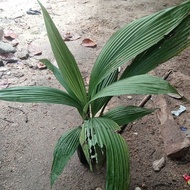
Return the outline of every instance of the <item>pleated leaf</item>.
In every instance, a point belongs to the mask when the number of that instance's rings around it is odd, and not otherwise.
[[[165,36],[163,40],[162,40],[158,43],[142,53],[136,57],[132,63],[127,67],[123,74],[121,78],[131,77],[132,76],[137,75],[144,74],[152,70],[156,67],[162,63],[166,62],[168,60],[177,55],[182,51],[189,46],[190,46],[190,38],[189,40],[190,32],[190,16],[187,16],[180,24],[180,25],[173,30],[169,34]]]
[[[95,115],[102,107],[106,106],[109,101],[112,98],[110,97],[104,97],[102,98],[95,100],[97,101],[92,102],[91,107],[92,116],[96,116]],[[97,88],[97,92],[109,85],[116,81],[117,81],[118,75],[118,70],[116,70],[107,77],[99,84]]]
[[[120,135],[115,132],[120,129],[118,125],[112,120],[105,118],[93,118],[89,120],[87,120],[85,125],[90,128],[93,128],[93,133],[91,134],[96,136],[96,141],[98,146],[102,148],[105,146],[106,156],[106,166],[107,170],[106,179],[106,190],[128,190],[129,186],[129,153],[127,145],[125,141]]]
[[[67,91],[69,94],[72,93],[70,89],[65,81],[65,80],[62,74],[58,68],[54,65],[47,59],[42,59],[39,61],[46,65],[48,69],[52,71],[52,72],[56,78],[60,83]]]
[[[54,157],[52,165],[51,174],[51,187],[62,172],[65,166],[68,162],[71,157],[77,149],[79,145],[79,138],[81,130],[81,127],[79,126],[69,131],[62,136],[61,136],[56,145],[54,152]]]
[[[190,1],[187,1],[178,6],[166,9],[158,12],[152,15],[141,18],[130,23],[122,28],[111,37],[103,48],[98,58],[97,59],[92,71],[90,80],[89,91],[89,95],[92,96],[96,93],[96,87],[103,79],[120,66],[130,60],[157,43],[161,40],[167,35],[182,22],[183,19],[189,15],[190,7]]]
[[[82,106],[75,101],[71,96],[64,92],[60,90],[54,88],[39,86],[25,86],[23,87],[14,87],[0,90],[0,100],[18,102],[31,102],[47,103],[62,104],[70,106],[75,107],[81,110],[81,108]]]
[[[146,75],[139,75],[135,76],[120,80],[108,86],[97,93],[91,100],[92,101],[99,98],[107,96],[115,96],[127,94],[162,94],[171,93],[178,94],[175,88],[171,86],[168,82],[160,78],[154,76]]]
[[[97,168],[102,166],[105,158],[105,151],[103,143],[98,137],[95,131],[94,125],[93,124],[93,120],[90,119],[90,120],[84,122],[81,133],[80,138],[80,143],[84,153],[87,161],[90,167],[91,172],[92,171]]]
[[[75,95],[68,86],[67,83],[66,83],[64,78],[62,74],[58,68],[54,65],[47,59],[41,59],[40,61],[47,66],[48,69],[51,70],[56,78],[60,83],[67,91],[76,101],[78,101],[77,97]]]
[[[42,4],[38,1],[41,7],[43,14],[46,27],[49,40],[57,63],[61,72],[64,77],[65,82],[70,90],[71,90],[80,101],[83,106],[87,101],[87,97],[84,82],[82,78],[81,74],[75,60],[74,56],[73,56],[63,40],[58,30],[49,15],[47,11]]]
[[[105,113],[102,117],[108,118],[116,122],[119,126],[127,124],[141,118],[146,115],[151,114],[156,109],[151,109],[143,108],[135,106],[126,106],[128,107],[123,106],[119,106],[119,107],[114,108]]]

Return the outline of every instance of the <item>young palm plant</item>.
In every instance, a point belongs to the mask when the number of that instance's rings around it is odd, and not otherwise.
[[[112,109],[104,113],[104,110],[111,97],[126,94],[154,94],[177,93],[177,91],[166,81],[157,77],[146,74],[157,66],[178,54],[190,45],[189,34],[190,36],[190,1],[186,1],[180,5],[160,11],[156,13],[131,22],[112,35],[97,58],[91,73],[89,86],[87,91],[83,80],[75,59],[64,42],[55,25],[43,5],[39,2],[42,10],[48,35],[54,55],[58,65],[58,68],[45,58],[41,60],[52,72],[65,89],[65,91],[49,87],[35,86],[14,87],[0,90],[0,99],[5,101],[28,102],[41,102],[61,104],[75,107],[78,111],[83,120],[83,122],[60,137],[55,148],[51,174],[51,185],[53,185],[57,178],[62,172],[69,159],[78,148],[78,154],[81,162],[87,162],[92,171],[102,165],[106,161],[107,174],[105,190],[129,190],[129,153],[126,141],[123,138],[118,132],[121,126],[133,121],[153,112],[154,109],[141,108],[136,106],[120,106]],[[118,68],[133,58],[132,62],[124,71],[120,77],[118,75]]]

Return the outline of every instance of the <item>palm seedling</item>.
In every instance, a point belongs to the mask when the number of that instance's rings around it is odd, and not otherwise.
[[[90,76],[90,81],[88,90],[86,90],[84,82],[74,57],[71,53],[61,37],[55,25],[43,5],[39,2],[42,9],[48,36],[58,67],[54,66],[49,60],[45,59],[41,60],[55,76],[60,83],[64,87],[65,91],[53,88],[40,86],[34,86],[14,87],[0,90],[0,99],[5,101],[28,102],[42,102],[67,105],[75,107],[78,111],[83,121],[79,126],[75,127],[60,137],[55,148],[51,174],[51,185],[53,185],[57,178],[62,172],[69,159],[78,148],[78,154],[82,163],[87,162],[92,171],[106,161],[107,177],[105,190],[129,190],[129,154],[127,144],[123,138],[118,132],[121,126],[133,121],[153,112],[155,110],[133,106],[120,106],[105,112],[105,108],[107,104],[113,96],[128,94],[154,94],[177,93],[177,91],[166,81],[157,77],[146,74],[157,66],[178,54],[190,45],[189,34],[190,36],[190,1],[186,1],[180,5],[160,11],[156,13],[131,22],[112,35],[103,48],[96,60]],[[133,59],[133,60],[120,76],[118,76],[118,68]]]

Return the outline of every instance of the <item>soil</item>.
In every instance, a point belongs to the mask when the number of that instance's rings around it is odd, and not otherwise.
[[[54,147],[58,139],[64,132],[81,123],[81,119],[74,108],[60,105],[30,103],[26,104],[0,101],[0,190],[47,190],[51,189],[49,179]],[[42,2],[46,7],[53,19],[62,34],[69,32],[76,35],[81,35],[80,39],[66,42],[76,59],[85,80],[88,81],[88,77],[94,62],[102,47],[112,34],[125,24],[143,16],[153,13],[167,7],[181,3],[183,0],[161,0],[157,1],[139,0],[119,0],[115,1],[109,0],[73,0],[72,3],[68,0],[43,0]],[[131,173],[130,172],[131,180],[130,190],[135,190],[136,187],[149,190],[186,190],[190,189],[183,178],[183,174],[190,174],[190,160],[187,160],[189,153],[182,160],[186,158],[186,162],[181,162],[181,160],[172,160],[166,157],[164,150],[163,141],[159,128],[160,121],[159,121],[155,112],[132,124],[124,131],[123,136],[128,143],[130,151]],[[17,35],[15,40],[19,43],[17,46],[17,52],[26,52],[28,44],[35,46],[35,51],[42,50],[42,55],[36,56],[30,53],[29,57],[16,63],[8,63],[4,66],[0,67],[0,88],[17,86],[32,85],[48,86],[52,87],[61,88],[60,86],[50,71],[45,69],[42,70],[37,67],[39,58],[47,58],[56,64],[53,57],[47,37],[43,20],[41,15],[30,15],[25,12],[30,9],[39,10],[39,7],[35,1],[27,0],[0,0],[0,17],[1,27],[4,31],[11,30]],[[58,190],[94,190],[99,187],[103,190],[105,182],[105,169],[92,173],[80,163],[76,153],[69,162],[63,173],[56,182],[53,189]],[[168,79],[177,89],[177,90],[187,98],[190,96],[190,49],[188,48],[183,53],[164,64],[155,70],[157,76],[163,76],[168,70],[172,69],[173,71]],[[187,111],[179,116],[176,120],[178,124],[190,129],[190,103],[165,96],[170,110],[177,109],[180,104],[186,106]],[[126,105],[138,105],[144,96],[133,96],[131,97],[123,96],[114,98],[109,107],[112,107],[117,104]],[[159,159],[164,156],[166,159],[166,164],[159,172],[155,172],[152,167],[152,162]],[[81,46],[81,41],[86,38],[92,38],[97,45],[97,48],[89,48]],[[155,97],[147,103],[146,107],[155,107],[154,103]],[[15,57],[19,57],[19,53],[15,53]],[[10,44],[15,42],[8,41]]]

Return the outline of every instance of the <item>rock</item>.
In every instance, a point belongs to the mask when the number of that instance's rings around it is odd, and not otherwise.
[[[13,47],[17,47],[19,43],[18,40],[13,40],[12,39],[11,44]]]
[[[22,49],[24,48],[20,49],[17,53],[18,58],[23,59],[21,60],[25,60],[28,59],[29,55],[29,53],[27,49]]]
[[[0,42],[2,40],[4,33],[3,29],[1,27],[0,29]]]
[[[165,152],[168,157],[173,158],[179,158],[186,155],[187,154],[187,150],[190,149],[190,139],[186,137],[186,134],[182,131],[180,130],[179,126],[173,118],[169,109],[167,105],[167,103],[164,97],[165,96],[159,96],[155,101],[155,106],[161,108],[157,111],[158,119],[159,119],[161,124],[158,126],[164,143]]]
[[[0,41],[0,52],[1,54],[6,53],[15,53],[16,51],[16,49],[10,45],[11,44],[5,43]]]
[[[0,67],[4,66],[3,60],[2,62],[0,59]]]
[[[132,96],[127,96],[127,99],[131,100],[132,98]]]
[[[190,130],[186,130],[188,131],[185,131],[185,134],[187,138],[190,138]]]
[[[165,165],[165,157],[163,157],[159,160],[155,160],[153,163],[153,167],[154,171],[160,171],[162,167],[163,168]]]
[[[141,190],[141,188],[140,187],[136,187],[135,190]]]
[[[24,76],[24,74],[20,72],[19,72],[12,74],[15,76],[13,77],[20,78]]]
[[[3,53],[5,54],[0,54],[0,59],[6,62],[7,63],[14,63],[18,62],[17,56],[16,58],[15,55],[12,53]]]
[[[36,46],[31,43],[29,43],[28,46],[28,50],[30,54],[30,56],[35,56],[43,54],[42,53],[42,52],[41,48]]]
[[[9,71],[6,73],[9,77],[11,75],[11,71]]]
[[[143,189],[147,189],[147,185],[144,183],[143,182],[141,186]]]
[[[2,67],[4,68],[0,68],[0,72],[5,72],[9,69]]]
[[[103,190],[99,187],[97,187],[96,190]]]
[[[37,66],[38,60],[31,58],[25,61],[23,61],[25,65],[29,66],[29,68],[36,69],[37,69]]]

